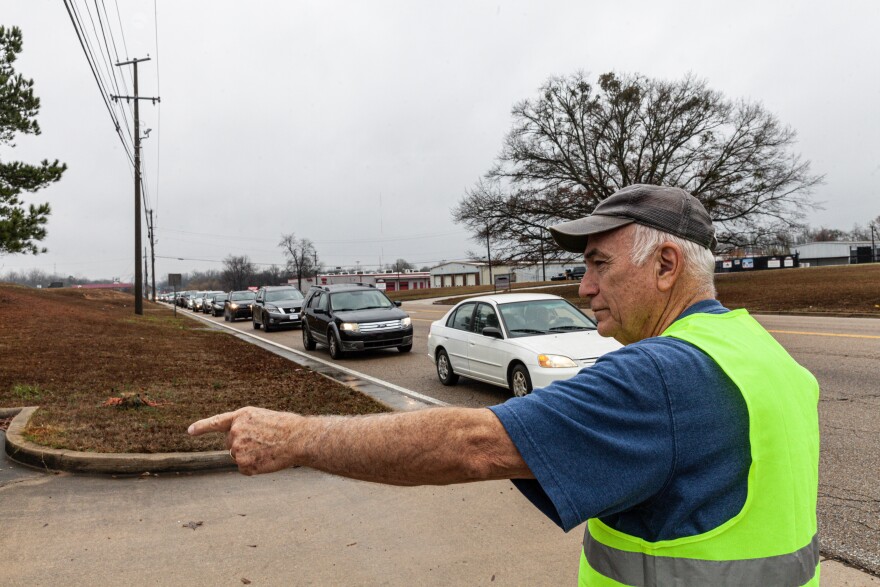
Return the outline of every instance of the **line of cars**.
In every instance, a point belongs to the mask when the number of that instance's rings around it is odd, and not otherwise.
[[[594,321],[565,299],[551,294],[509,293],[468,298],[456,304],[441,319],[431,323],[427,344],[427,354],[434,364],[439,381],[444,385],[455,385],[462,376],[507,388],[516,396],[526,395],[535,387],[544,387],[556,380],[570,378],[583,368],[590,367],[604,354],[621,347],[614,339],[600,337]],[[265,286],[256,291],[210,292],[181,292],[176,302],[184,307],[218,316],[222,314],[227,321],[250,318],[254,328],[268,332],[286,327],[300,327],[304,349],[313,350],[320,344],[326,346],[333,359],[342,359],[347,353],[376,349],[395,348],[404,354],[413,348],[413,329],[411,317],[400,308],[401,302],[391,300],[381,291],[369,284],[311,286],[305,297],[293,286]]]

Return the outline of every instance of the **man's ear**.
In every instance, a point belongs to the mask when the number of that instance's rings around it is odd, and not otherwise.
[[[684,262],[683,253],[679,246],[671,242],[665,242],[659,248],[657,254],[657,274],[656,274],[658,290],[665,292],[671,290],[680,277],[684,270]]]

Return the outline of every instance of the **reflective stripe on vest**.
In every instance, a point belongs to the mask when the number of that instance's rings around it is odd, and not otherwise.
[[[589,519],[585,533],[579,580],[581,585],[597,586],[714,585],[797,586],[819,584],[819,549],[816,520],[819,444],[818,417],[818,383],[808,371],[796,363],[779,343],[743,309],[721,314],[693,314],[675,322],[662,334],[688,342],[706,353],[728,376],[743,396],[748,410],[751,463],[748,474],[746,500],[740,512],[717,527],[695,536],[652,542],[615,530],[597,519]]]
[[[676,585],[747,587],[752,586],[797,587],[808,583],[813,577],[820,558],[818,534],[814,535],[810,543],[793,553],[763,558],[719,561],[647,555],[639,552],[622,551],[603,545],[586,533],[584,544],[584,554],[591,567],[606,577],[626,586],[641,587]]]

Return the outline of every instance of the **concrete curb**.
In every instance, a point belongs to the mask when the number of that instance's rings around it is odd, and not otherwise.
[[[5,453],[14,461],[41,469],[94,474],[133,474],[167,472],[204,471],[236,468],[235,463],[226,451],[159,453],[95,453],[45,447],[29,441],[24,436],[24,430],[39,406],[17,408],[0,408],[0,418],[13,418],[6,433]],[[357,390],[379,401],[395,411],[422,409],[431,405],[444,406],[448,404],[395,385],[390,384],[350,369],[315,358],[288,347],[250,335],[245,332],[193,315],[190,317],[313,370],[323,376]]]
[[[19,408],[0,410],[0,417],[8,417],[17,411],[6,433],[6,443],[5,450],[10,459],[20,463],[43,469],[80,473],[103,474],[132,474],[179,471],[200,471],[235,468],[235,464],[227,451],[219,451],[184,453],[94,453],[48,448],[29,441],[24,437],[24,431],[29,421],[39,406]]]

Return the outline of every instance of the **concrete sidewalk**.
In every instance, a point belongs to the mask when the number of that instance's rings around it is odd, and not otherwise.
[[[507,481],[445,487],[398,488],[348,480],[301,468],[249,479],[233,472],[119,478],[47,473],[20,469],[16,478],[0,483],[0,582],[4,585],[243,585],[496,585],[576,585],[582,527],[566,535],[535,510]],[[880,586],[880,580],[831,561],[822,563],[822,586]]]

